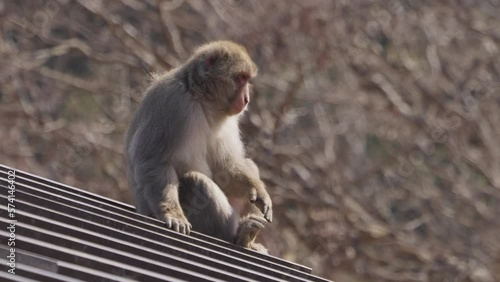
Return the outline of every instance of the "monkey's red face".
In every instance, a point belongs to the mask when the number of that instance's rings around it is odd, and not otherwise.
[[[246,108],[250,100],[249,89],[249,80],[257,75],[257,68],[249,56],[245,49],[238,45],[224,44],[221,43],[209,48],[208,47],[199,49],[191,61],[195,64],[196,72],[190,77],[195,84],[197,89],[202,95],[206,108],[223,116],[233,116],[242,113]]]
[[[249,89],[249,83],[250,75],[243,73],[235,77],[237,88],[236,94],[231,103],[230,107],[230,111],[232,115],[236,115],[244,111],[250,100]]]

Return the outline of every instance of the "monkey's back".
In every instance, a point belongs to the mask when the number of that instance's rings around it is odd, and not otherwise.
[[[134,114],[126,134],[125,143],[125,159],[128,171],[128,178],[133,186],[135,166],[138,162],[143,165],[162,163],[166,164],[172,157],[175,148],[177,148],[181,142],[187,128],[189,108],[192,103],[191,98],[186,92],[185,86],[181,83],[175,81],[173,77],[175,72],[169,72],[158,79],[147,89],[143,100]]]

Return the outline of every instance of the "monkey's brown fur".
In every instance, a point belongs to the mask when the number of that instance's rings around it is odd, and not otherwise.
[[[137,210],[141,213],[166,221],[167,227],[188,235],[191,229],[210,235],[256,250],[265,251],[264,247],[253,242],[266,221],[272,221],[272,203],[254,162],[246,157],[239,133],[238,121],[249,101],[249,80],[257,74],[257,68],[243,47],[230,41],[217,41],[199,47],[185,64],[157,77],[147,92],[128,129],[126,140],[126,153],[129,182],[135,193]],[[245,202],[253,203],[260,211],[239,219]]]

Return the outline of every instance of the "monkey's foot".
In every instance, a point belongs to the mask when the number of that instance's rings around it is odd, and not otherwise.
[[[266,249],[261,245],[253,242],[258,234],[260,230],[264,228],[267,221],[264,217],[255,214],[251,214],[246,217],[241,219],[239,225],[236,235],[235,240],[235,244],[242,246],[249,249],[253,249],[259,251],[260,249],[258,245],[262,246],[263,249]]]
[[[167,228],[174,230],[174,231],[189,235],[192,228],[192,226],[185,217],[183,218],[167,214],[167,215],[164,216],[164,220],[166,224]]]
[[[250,245],[250,249],[261,253],[268,254],[268,252],[267,248],[262,245],[263,244],[252,242]]]

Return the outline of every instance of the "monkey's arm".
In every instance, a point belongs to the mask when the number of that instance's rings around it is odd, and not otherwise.
[[[272,202],[264,183],[260,180],[258,168],[252,160],[245,158],[247,159],[235,160],[226,160],[223,169],[219,170],[219,172],[214,174],[214,178],[224,192],[230,197],[237,197],[239,198],[247,196],[250,202],[254,204],[263,214],[265,219],[270,222],[272,221]]]
[[[147,163],[143,163],[143,165],[136,168],[136,177],[137,189],[136,194],[142,194],[142,196],[136,198],[137,210],[142,213],[146,210],[150,211],[154,217],[164,221],[167,227],[181,233],[189,234],[192,227],[185,216],[181,208],[179,200],[178,191],[179,181],[175,172],[172,166],[147,165]]]
[[[179,181],[175,171],[172,166],[168,166],[166,174],[166,184],[160,196],[161,200],[158,205],[160,215],[160,219],[163,219],[166,223],[167,227],[184,234],[189,234],[192,227],[185,216],[180,204],[178,192],[179,186]]]
[[[182,118],[182,105],[186,102],[174,95],[165,95],[165,93],[175,93],[180,89],[171,89],[169,85],[158,84],[150,89],[130,126],[126,140],[128,165],[131,173],[130,181],[135,190],[137,210],[141,213],[153,216],[166,222],[167,227],[183,233],[189,233],[191,227],[180,207],[178,192],[179,180],[171,162],[173,152],[175,152],[181,142],[184,123],[176,121]]]

